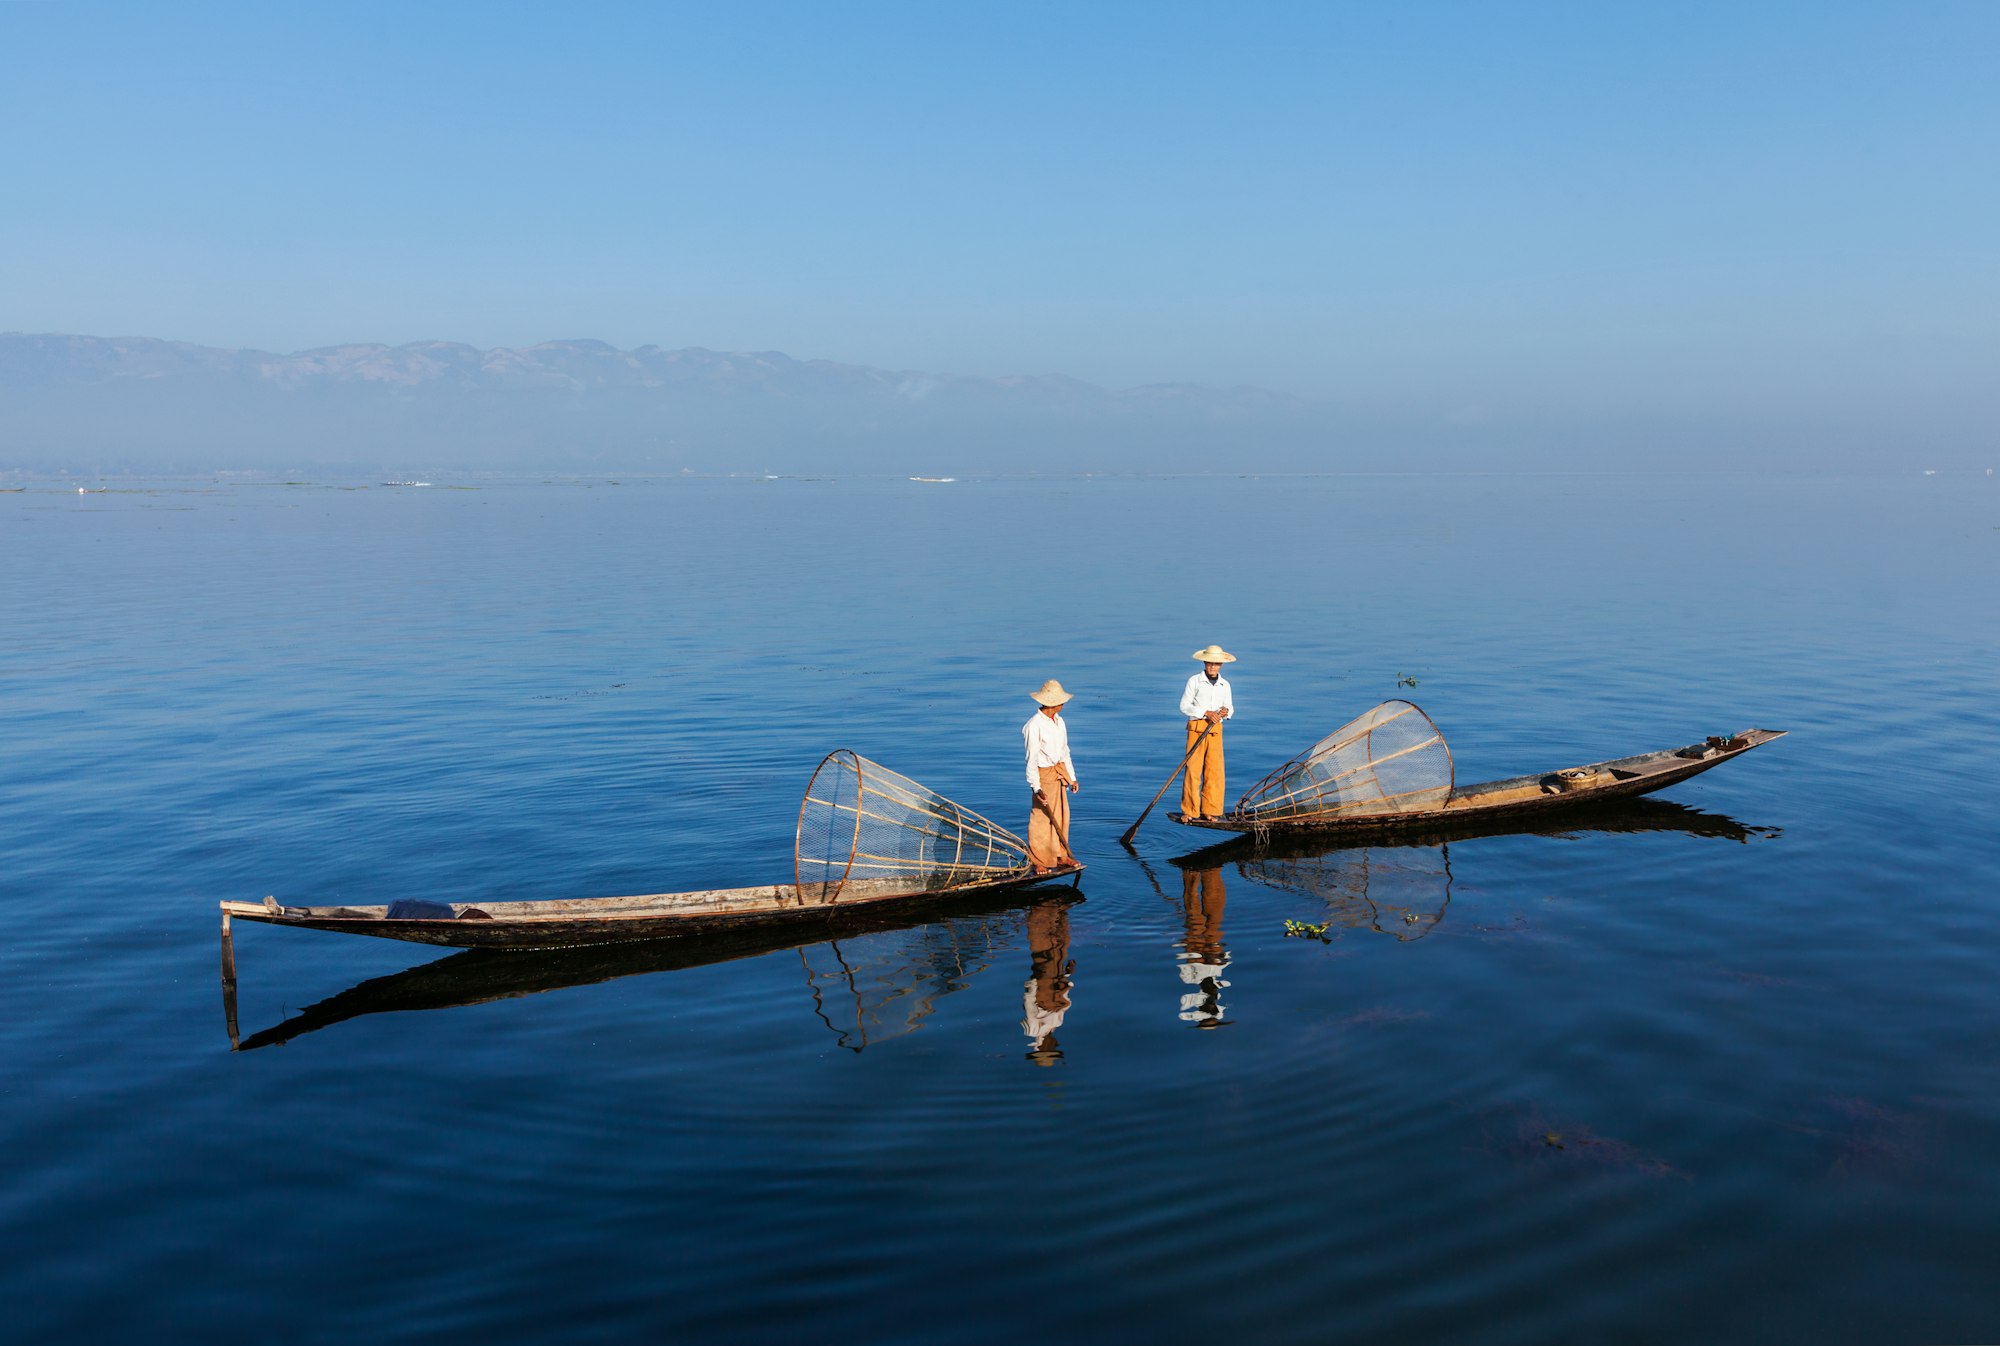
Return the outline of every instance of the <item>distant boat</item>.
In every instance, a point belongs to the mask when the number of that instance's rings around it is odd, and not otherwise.
[[[907,479],[913,482],[936,484],[950,483],[955,482],[956,478],[950,477],[912,476]]]
[[[407,480],[400,481],[386,481],[380,484],[385,486],[402,487],[428,487],[433,484],[427,481]]]
[[[1933,476],[1937,474],[1935,470],[1930,470],[1928,469],[1923,471],[1923,475],[1928,476]]]

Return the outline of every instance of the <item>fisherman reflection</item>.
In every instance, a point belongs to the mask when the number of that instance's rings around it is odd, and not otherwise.
[[[1185,935],[1179,967],[1181,980],[1189,989],[1181,997],[1179,1018],[1205,1029],[1220,1027],[1226,1022],[1219,994],[1231,984],[1222,976],[1230,960],[1223,942],[1222,921],[1226,900],[1226,890],[1220,866],[1201,869],[1187,868],[1182,870]]]
[[[1024,1017],[1021,1028],[1033,1045],[1025,1058],[1043,1067],[1051,1066],[1063,1056],[1054,1034],[1062,1024],[1069,1006],[1074,962],[1068,955],[1070,933],[1066,902],[1048,901],[1031,906],[1024,916],[1031,960],[1031,976],[1024,986]]]

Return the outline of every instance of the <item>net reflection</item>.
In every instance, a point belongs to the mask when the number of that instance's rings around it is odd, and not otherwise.
[[[1373,930],[1406,942],[1424,938],[1442,922],[1451,899],[1451,870],[1448,844],[1416,847],[1343,849],[1314,855],[1266,856],[1240,863],[1241,874],[1263,885],[1310,896],[1324,903],[1329,923],[1344,928]]]
[[[855,940],[831,940],[797,949],[817,1017],[835,1034],[839,1046],[853,1051],[912,1032],[934,1011],[939,1000],[964,986],[1013,943],[1012,934],[1001,921],[960,917]]]
[[[1031,904],[1024,893],[990,894],[922,920],[885,913],[836,913],[810,929],[767,927],[718,936],[531,951],[471,950],[356,984],[248,1037],[239,1036],[236,952],[229,933],[222,937],[222,984],[225,1025],[233,1051],[283,1044],[345,1021],[376,1014],[449,1009],[792,951],[800,958],[812,1012],[842,1046],[854,1050],[908,1034],[929,1018],[943,998],[965,987],[979,972],[1027,943],[1030,949],[1030,1005],[1042,1005],[1049,1050],[1069,1002],[1068,907],[1084,898],[1076,888],[1037,889]]]

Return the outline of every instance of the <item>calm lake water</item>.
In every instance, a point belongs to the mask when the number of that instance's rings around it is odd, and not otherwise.
[[[434,487],[174,481],[0,493],[0,1132],[12,1175],[0,1193],[0,1280],[15,1340],[1019,1342],[1023,1340],[1935,1342],[2000,1340],[2000,947],[1993,806],[2000,714],[2000,490],[1989,476],[1868,479],[1634,476],[971,480],[442,480]],[[240,1051],[232,1051],[217,979],[217,901],[592,896],[784,880],[800,793],[823,754],[847,746],[1025,832],[1018,729],[1049,676],[1071,687],[1082,884],[833,939],[471,957],[394,943],[238,925]],[[1214,850],[1155,811],[1132,857],[1115,843],[1179,757],[1178,688],[1210,640],[1236,651],[1231,793],[1352,716],[1400,693],[1433,715],[1470,783],[1768,727],[1791,735],[1594,826],[1402,847]],[[1326,941],[1286,937],[1287,919],[1329,924]]]

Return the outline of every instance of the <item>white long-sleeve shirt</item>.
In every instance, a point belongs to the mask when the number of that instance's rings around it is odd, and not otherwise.
[[[1026,778],[1032,791],[1042,789],[1039,773],[1042,768],[1059,764],[1067,770],[1069,780],[1075,782],[1077,778],[1070,754],[1066,726],[1060,715],[1052,718],[1037,711],[1022,728],[1026,759]]]
[[[1233,697],[1228,679],[1219,676],[1212,685],[1204,671],[1198,671],[1189,678],[1180,705],[1182,716],[1188,719],[1200,718],[1209,710],[1228,710],[1233,714]]]

